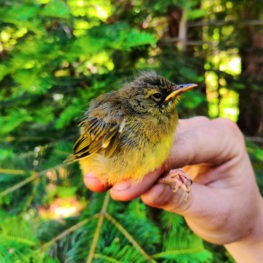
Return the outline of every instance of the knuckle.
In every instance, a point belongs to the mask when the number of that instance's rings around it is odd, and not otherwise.
[[[229,119],[225,118],[218,118],[211,121],[214,122],[215,125],[222,127],[224,127],[234,132],[238,132],[239,130],[238,126],[234,122]]]
[[[217,129],[221,130],[224,135],[224,137],[227,137],[234,143],[228,146],[235,145],[234,149],[235,149],[237,154],[242,153],[245,148],[245,143],[243,135],[236,123],[228,119],[224,118],[219,118],[214,120],[213,119],[214,125],[215,125]]]
[[[199,125],[203,126],[201,125],[206,125],[210,122],[209,118],[208,118],[204,116],[198,116],[194,117],[190,119],[189,120],[196,125],[201,126]]]
[[[229,135],[243,141],[243,137],[242,133],[236,123],[228,119],[224,118],[219,118],[214,120],[213,119],[214,124],[220,129],[224,129],[226,135]]]
[[[194,118],[200,123],[206,124],[207,123],[210,121],[209,118],[208,118],[204,116],[199,116]]]

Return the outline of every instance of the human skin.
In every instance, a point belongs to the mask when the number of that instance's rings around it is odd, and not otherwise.
[[[140,196],[145,204],[182,215],[191,229],[202,238],[212,243],[224,245],[236,261],[242,263],[248,262],[252,263],[263,262],[263,201],[256,183],[254,172],[245,147],[243,136],[236,124],[226,119],[209,120],[204,117],[197,117],[180,121],[176,132],[176,138],[168,158],[163,166],[148,174],[139,184],[132,184],[128,181],[121,182],[111,187],[100,183],[95,175],[87,174],[84,178],[85,185],[91,190],[97,192],[105,191],[110,188],[110,193],[113,199],[123,201],[131,200]],[[181,189],[174,193],[168,185],[158,183],[158,178],[172,169],[181,168],[194,179],[187,201],[185,201],[185,192]]]

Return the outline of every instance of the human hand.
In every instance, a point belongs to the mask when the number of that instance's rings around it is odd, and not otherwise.
[[[262,199],[255,181],[254,173],[245,147],[242,134],[234,123],[225,119],[209,120],[203,117],[196,117],[188,120],[180,120],[176,134],[176,139],[169,157],[162,167],[145,176],[141,182],[133,185],[128,181],[114,185],[110,190],[111,195],[114,199],[122,201],[130,200],[140,196],[145,204],[183,215],[190,228],[197,234],[209,242],[223,244],[244,240],[253,233],[253,237],[263,230],[258,230],[259,226],[262,226],[263,222],[258,222],[263,219],[262,204]],[[170,170],[183,166],[183,170],[193,178],[193,183],[188,200],[186,202],[184,191],[171,192],[170,186],[156,183],[159,177]],[[86,175],[84,181],[87,187],[94,191],[104,191],[110,187],[103,185],[92,175]]]

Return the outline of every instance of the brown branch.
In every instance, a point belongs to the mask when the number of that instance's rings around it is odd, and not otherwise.
[[[86,261],[86,263],[91,263],[95,255],[96,246],[99,239],[99,237],[102,227],[108,205],[109,201],[109,193],[108,191],[105,195],[105,196],[102,208],[100,214],[100,215],[97,226],[92,242],[88,257]]]
[[[168,44],[171,43],[178,43],[183,42],[185,44],[183,45],[193,46],[206,44],[210,46],[215,46],[219,43],[215,41],[210,41],[194,40],[188,40],[182,39],[175,37],[173,38],[164,38],[158,41],[158,43],[162,44],[165,43],[165,44],[168,43]]]
[[[256,26],[263,25],[263,20],[252,20],[236,21],[238,20],[222,21],[211,20],[209,21],[204,21],[192,22],[188,22],[188,27],[196,27],[213,26],[220,26],[231,25],[244,26],[249,25]]]
[[[246,136],[247,139],[251,141],[256,142],[263,143],[263,138],[262,137],[252,136]]]

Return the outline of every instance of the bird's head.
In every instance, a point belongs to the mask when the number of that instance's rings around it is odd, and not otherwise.
[[[178,85],[171,82],[164,77],[160,76],[153,72],[147,72],[134,80],[134,81],[126,85],[121,91],[122,95],[126,98],[125,103],[135,112],[139,114],[151,114],[155,116],[159,116],[161,114],[169,114],[170,112],[174,112],[176,103],[179,95],[197,86],[196,84],[182,84]]]

